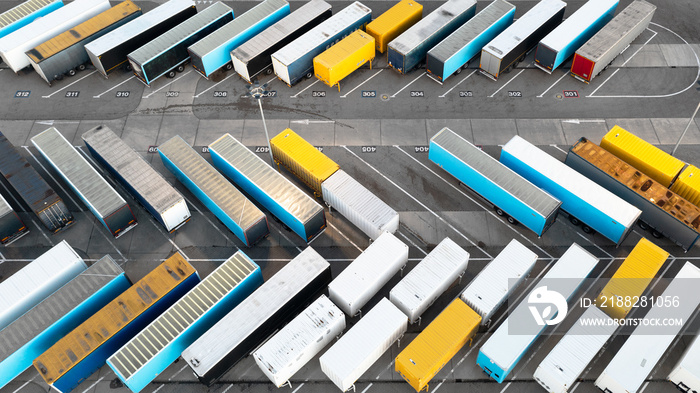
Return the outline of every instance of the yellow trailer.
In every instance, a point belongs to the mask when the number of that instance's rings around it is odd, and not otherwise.
[[[634,248],[602,290],[596,300],[596,305],[612,318],[624,319],[636,303],[638,305],[643,303],[640,297],[669,256],[670,254],[643,237]]]
[[[374,38],[370,35],[360,30],[357,30],[313,59],[314,70],[315,76],[330,87],[337,85],[340,92],[340,81],[362,66],[367,62],[371,64],[375,56],[374,42]]]
[[[477,332],[481,321],[481,316],[473,310],[459,298],[456,298],[395,358],[395,370],[418,392],[428,388],[428,383],[467,342],[471,341]]]
[[[320,197],[322,192],[320,184],[339,169],[339,165],[332,160],[289,128],[287,128],[279,134],[271,139],[270,143],[274,159],[278,166],[283,165],[293,174],[314,190],[314,195]]]
[[[631,133],[616,125],[602,138],[600,146],[634,167],[666,187],[668,188],[684,167],[685,163]]]
[[[381,53],[385,53],[390,42],[410,27],[421,19],[423,6],[412,0],[402,0],[366,26],[366,31],[375,38],[376,50]]]
[[[696,167],[692,165],[688,165],[688,167],[681,173],[673,184],[671,190],[678,194],[685,199],[697,206],[700,207],[700,170]]]

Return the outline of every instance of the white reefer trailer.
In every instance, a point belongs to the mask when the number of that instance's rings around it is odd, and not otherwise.
[[[696,336],[693,341],[683,354],[679,362],[669,375],[668,378],[679,390],[687,392],[700,392],[700,336]]]

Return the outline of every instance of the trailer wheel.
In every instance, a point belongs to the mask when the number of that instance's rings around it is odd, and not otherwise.
[[[62,75],[64,74],[57,74],[59,75],[54,75],[54,79],[57,80],[62,80],[64,76]]]
[[[76,74],[77,73],[75,69],[72,69],[70,70],[66,73],[70,76],[75,76]]]
[[[463,70],[465,70],[469,68],[470,62],[466,62],[468,63],[465,63],[462,67]]]
[[[591,234],[594,233],[594,230],[588,226],[584,224],[582,227],[583,232],[587,234]]]
[[[173,70],[169,71],[166,75],[167,78],[174,78],[176,74],[177,73]]]
[[[649,225],[646,223],[640,220],[638,220],[637,225],[643,230],[647,230],[649,229]]]
[[[124,65],[124,70],[128,72],[132,71],[132,67],[130,63],[127,62],[125,66]]]
[[[575,217],[570,215],[569,220],[574,226],[578,226],[580,223],[580,221]]]
[[[508,215],[507,220],[510,224],[514,226],[518,225],[518,221],[512,217]]]
[[[652,230],[652,235],[653,237],[658,239],[663,238],[663,235],[659,232],[656,230]]]
[[[506,215],[505,214],[503,210],[498,207],[495,207],[495,211],[497,215],[502,216]]]
[[[231,63],[227,63],[225,67],[226,70],[230,70],[233,69],[233,64]]]
[[[313,73],[311,72],[310,72],[306,74],[305,77],[307,79],[311,79],[313,77]]]
[[[183,72],[185,68],[184,65],[180,65],[176,68],[177,72]]]
[[[81,64],[77,67],[78,69],[78,71],[84,71],[86,69],[86,65],[85,64]]]
[[[268,67],[265,72],[266,75],[271,75],[273,73],[273,69],[272,67]]]
[[[458,75],[462,72],[462,68],[458,68],[455,72],[455,73],[453,74]]]

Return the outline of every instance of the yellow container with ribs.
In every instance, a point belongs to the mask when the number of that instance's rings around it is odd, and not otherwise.
[[[374,38],[365,32],[359,30],[352,33],[319,55],[314,58],[313,63],[315,76],[330,87],[337,85],[340,91],[340,81],[369,61],[371,69],[371,63],[375,56],[375,49]]]
[[[422,18],[422,14],[423,6],[412,0],[402,0],[387,11],[371,22],[366,26],[366,31],[375,38],[376,50],[381,53],[385,53],[390,42]]]
[[[690,202],[699,207],[700,207],[700,170],[696,167],[690,164],[678,177],[671,187],[671,190]]]

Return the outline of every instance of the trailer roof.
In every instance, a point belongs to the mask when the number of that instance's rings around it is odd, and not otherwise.
[[[565,20],[544,38],[542,39],[541,44],[556,51],[562,50],[572,43],[578,37],[582,34],[611,9],[614,11],[620,0],[589,0]]]

